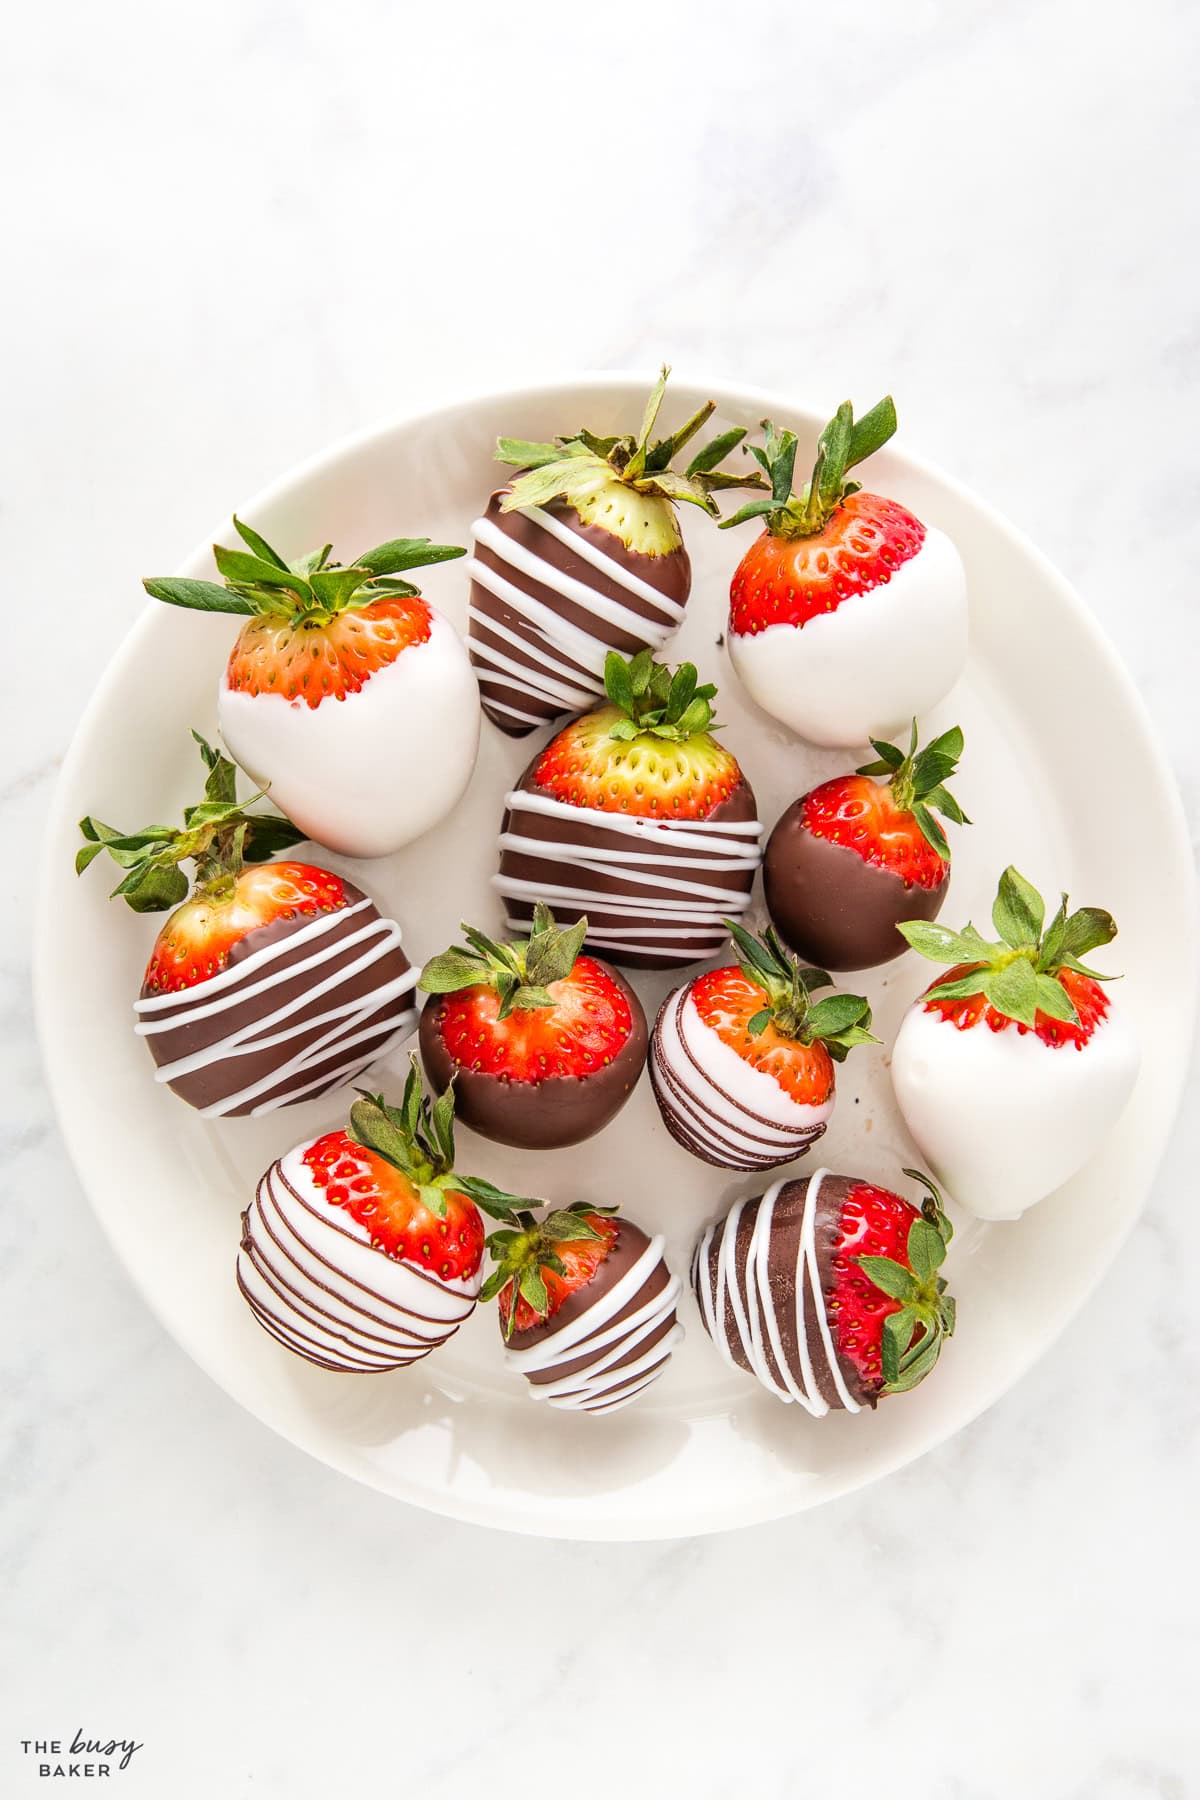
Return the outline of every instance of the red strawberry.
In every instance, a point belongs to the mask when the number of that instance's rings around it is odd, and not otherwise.
[[[137,912],[173,909],[154,943],[137,1006],[139,1033],[146,1037],[163,1082],[206,1114],[247,1114],[307,1098],[357,1074],[416,1023],[411,996],[417,978],[400,946],[400,928],[382,917],[362,890],[328,870],[297,861],[265,861],[303,836],[286,818],[253,811],[237,800],[235,766],[197,736],[207,772],[204,801],[185,810],[183,829],[151,828],[125,835],[89,817],[80,822],[86,841],[75,862],[80,873],[104,850],[126,871],[115,891]],[[181,864],[189,860],[196,868],[191,896]]]
[[[857,422],[846,402],[822,433],[812,477],[798,496],[791,491],[798,440],[765,420],[766,447],[752,451],[771,480],[772,497],[744,504],[722,527],[762,517],[767,529],[746,552],[732,579],[728,642],[731,659],[754,699],[764,710],[813,742],[832,745],[863,743],[873,733],[893,732],[901,722],[936,703],[957,678],[966,650],[966,588],[961,561],[949,540],[893,500],[861,491],[847,473],[885,443],[897,427],[890,396]]]
[[[577,1142],[600,1129],[620,1109],[638,1080],[646,1055],[646,1027],[641,1005],[627,982],[605,962],[579,954],[587,928],[586,918],[560,932],[548,908],[537,904],[529,939],[503,946],[465,925],[468,947],[454,946],[425,965],[419,985],[432,996],[421,1017],[420,1042],[426,1069],[439,1087],[455,1080],[460,1118],[484,1135],[521,1147],[544,1148]]]
[[[463,555],[465,550],[420,539],[396,539],[371,550],[347,568],[331,561],[330,545],[289,563],[254,530],[234,518],[245,549],[213,548],[222,583],[174,578],[146,581],[147,592],[172,605],[245,617],[218,691],[218,718],[223,739],[239,763],[312,838],[349,856],[389,854],[429,829],[458,801],[472,770],[478,743],[478,694],[465,648],[451,626],[401,573]],[[387,780],[369,781],[362,772],[374,768],[391,772]],[[397,778],[420,762],[421,781]]]
[[[705,973],[667,997],[657,1021],[651,1048],[651,1074],[656,1098],[666,1126],[685,1149],[716,1166],[745,1169],[776,1167],[805,1153],[824,1132],[834,1099],[834,1064],[858,1044],[877,1041],[870,1035],[871,1009],[861,996],[833,995],[813,1004],[810,994],[831,981],[822,970],[798,968],[771,931],[758,940],[728,920],[741,965]]]
[[[330,1203],[343,1209],[369,1232],[373,1247],[395,1259],[408,1261],[444,1280],[466,1281],[478,1271],[483,1255],[484,1229],[478,1207],[467,1195],[449,1186],[439,1189],[444,1210],[440,1214],[424,1201],[413,1178],[386,1158],[352,1139],[346,1130],[336,1130],[312,1142],[303,1159]]]
[[[962,824],[969,822],[944,784],[953,773],[962,750],[962,732],[955,726],[918,753],[915,720],[908,755],[890,743],[873,739],[877,760],[813,789],[786,809],[770,835],[763,864],[767,906],[783,940],[800,954],[834,969],[860,969],[893,959],[906,948],[897,926],[904,918],[933,918],[941,908],[949,878],[949,845],[934,811]]]
[[[1089,1160],[1121,1112],[1133,1087],[1139,1060],[1137,1042],[1124,1016],[1097,984],[1105,978],[1079,959],[1112,940],[1117,930],[1109,913],[1092,907],[1069,913],[1066,895],[1048,927],[1041,895],[1011,866],[1001,878],[992,916],[1000,941],[988,942],[970,923],[960,932],[919,920],[901,924],[901,933],[921,955],[951,967],[905,1015],[893,1051],[892,1078],[900,1108],[916,1142],[956,1199],[984,1219],[1012,1218],[1057,1189]]]
[[[528,927],[535,899],[545,897],[563,920],[589,919],[588,941],[620,962],[658,968],[702,960],[721,946],[724,913],[746,906],[760,856],[755,798],[733,755],[712,736],[713,684],[698,685],[695,666],[683,663],[674,673],[645,652],[628,661],[611,652],[604,676],[610,703],[565,727],[529,766],[507,804],[496,885],[507,901],[510,928]]]
[[[855,1182],[841,1201],[831,1263],[832,1277],[825,1290],[825,1310],[839,1354],[851,1363],[868,1397],[904,1391],[916,1386],[935,1365],[945,1339],[955,1330],[955,1305],[939,1272],[952,1231],[936,1187],[916,1170],[903,1171],[929,1188],[921,1213],[893,1192],[863,1181]]]
[[[362,1095],[351,1108],[349,1126],[297,1147],[270,1166],[243,1217],[237,1273],[240,1290],[263,1328],[287,1348],[323,1367],[349,1372],[373,1372],[406,1366],[444,1342],[471,1313],[479,1292],[485,1236],[480,1211],[516,1227],[527,1202],[456,1170],[451,1090],[432,1100],[424,1094],[414,1056],[400,1107],[392,1107],[380,1096]]]

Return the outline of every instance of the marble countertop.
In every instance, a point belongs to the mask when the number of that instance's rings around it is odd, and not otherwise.
[[[1195,821],[1200,770],[1194,736],[1200,476],[1190,398],[1200,360],[1192,220],[1200,14],[1181,0],[1144,0],[1136,19],[1077,0],[867,0],[836,13],[770,0],[741,17],[713,4],[507,14],[473,0],[411,17],[403,6],[214,0],[203,12],[117,0],[106,9],[26,8],[13,27],[2,134],[11,171],[0,502],[8,587],[0,812],[8,854],[0,939],[4,1325],[0,1792],[40,1793],[36,1741],[128,1738],[142,1745],[114,1780],[153,1800],[393,1792],[433,1800],[562,1791],[576,1794],[942,1795],[943,1800],[1179,1800],[1200,1778],[1194,1703],[1198,1346],[1186,1284],[1200,1129],[1194,1104],[1177,1131],[1144,1221],[1096,1297],[1044,1362],[972,1429],[884,1485],[804,1517],[720,1539],[628,1547],[519,1541],[415,1513],[319,1468],[245,1417],[193,1367],[137,1299],[98,1231],[61,1147],[32,1047],[27,866],[63,750],[100,669],[140,606],[139,574],[175,562],[239,497],[344,431],[461,388],[582,367],[676,366],[788,389],[822,404],[896,393],[906,445],[946,465],[1021,525],[1081,589],[1149,700]],[[1114,839],[1136,853],[1136,820],[1113,818]]]

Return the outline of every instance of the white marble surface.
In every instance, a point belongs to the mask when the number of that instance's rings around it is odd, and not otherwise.
[[[27,864],[59,759],[100,667],[139,607],[139,573],[170,564],[241,497],[332,436],[455,387],[581,366],[677,365],[790,388],[823,403],[895,390],[906,442],[964,477],[1028,530],[1086,594],[1153,706],[1196,818],[1197,519],[1195,167],[1200,16],[1182,0],[1143,0],[1135,14],[1090,0],[869,0],[835,11],[795,3],[556,9],[216,0],[200,11],[116,0],[24,10],[11,24],[2,135],[11,191],[0,307],[6,368],[0,479],[5,566],[2,1013],[4,1447],[0,1793],[43,1792],[19,1740],[87,1734],[141,1740],[120,1791],[159,1798],[567,1793],[943,1796],[943,1800],[1178,1800],[1200,1782],[1194,1710],[1198,1344],[1191,1290],[1197,1113],[1181,1124],[1144,1223],[1094,1301],[1045,1362],[971,1431],[887,1484],[816,1514],[723,1539],[654,1546],[539,1546],[424,1517],[343,1482],[252,1424],[195,1370],[136,1299],[93,1224],[52,1122],[32,1045]],[[1113,818],[1114,854],[1136,854],[1136,820]]]

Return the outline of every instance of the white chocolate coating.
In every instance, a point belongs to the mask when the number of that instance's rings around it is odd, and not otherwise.
[[[277,695],[231,691],[223,674],[217,699],[220,732],[231,755],[270,796],[270,800],[314,841],[351,857],[388,855],[430,830],[454,807],[468,784],[477,755],[480,716],[478,690],[465,647],[449,622],[432,607],[430,637],[403,650],[390,665],[370,675],[360,690],[341,699],[328,697],[315,707]]]
[[[891,1069],[894,1091],[906,1123],[931,1171],[958,1203],[984,1220],[1013,1219],[1057,1189],[1091,1158],[1126,1105],[1137,1075],[1140,1053],[1131,1027],[1110,999],[1108,1012],[1082,1047],[1069,1043],[1052,1046],[1012,1025],[995,1032],[982,1023],[963,1030],[918,1001],[904,1017],[894,1046]]]
[[[961,558],[952,541],[936,527],[926,527],[923,545],[885,582],[800,625],[778,624],[752,634],[728,633],[728,649],[733,666],[757,705],[811,743],[833,747],[864,746],[871,737],[892,737],[944,697],[960,675],[967,651],[968,619],[966,578]]]
[[[340,1372],[379,1372],[408,1365],[445,1341],[472,1312],[481,1282],[480,1270],[468,1282],[445,1281],[373,1247],[367,1232],[344,1208],[332,1204],[303,1159],[309,1142],[296,1147],[267,1170],[243,1219],[243,1239],[237,1259],[237,1283],[260,1324],[276,1341],[307,1360]]]
[[[841,1370],[828,1319],[817,1263],[815,1224],[822,1185],[831,1172],[820,1168],[808,1179],[794,1280],[795,1359],[787,1356],[769,1282],[769,1256],[774,1208],[787,1179],[778,1180],[761,1198],[744,1258],[738,1262],[738,1225],[749,1200],[738,1201],[724,1220],[711,1224],[698,1240],[693,1263],[693,1282],[706,1329],[727,1365],[745,1373],[733,1355],[727,1335],[730,1313],[737,1344],[755,1377],[772,1393],[787,1403],[797,1403],[814,1416],[823,1416],[831,1409],[822,1392],[809,1344],[808,1322],[816,1323],[821,1369],[845,1411],[863,1410],[848,1389]],[[713,1245],[719,1230],[720,1240],[713,1266]]]
[[[525,1348],[505,1349],[506,1362],[521,1375],[551,1371],[587,1357],[585,1366],[552,1380],[530,1385],[530,1395],[558,1409],[608,1413],[623,1409],[659,1377],[684,1333],[678,1322],[640,1354],[635,1354],[668,1320],[676,1308],[683,1284],[673,1273],[659,1291],[649,1295],[624,1318],[617,1316],[641,1294],[664,1261],[665,1239],[660,1235],[651,1238],[635,1262],[613,1284],[600,1290],[592,1304],[562,1328],[545,1334],[541,1341]]]
[[[824,1131],[834,1105],[834,1092],[820,1105],[799,1104],[770,1074],[745,1062],[701,1016],[686,985],[673,991],[664,1003],[650,1045],[650,1073],[656,1099],[668,1127],[692,1153],[723,1168],[750,1170],[776,1167],[805,1153]]]

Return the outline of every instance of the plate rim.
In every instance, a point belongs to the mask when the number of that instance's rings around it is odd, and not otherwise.
[[[1123,1228],[1114,1233],[1091,1280],[1033,1351],[1006,1367],[1003,1380],[982,1390],[977,1406],[934,1432],[912,1453],[902,1450],[869,1470],[827,1480],[810,1498],[766,1497],[761,1505],[724,1503],[677,1527],[666,1520],[595,1522],[510,1513],[509,1505],[465,1500],[449,1485],[434,1492],[416,1483],[388,1482],[323,1441],[319,1446],[265,1413],[211,1368],[202,1350],[169,1318],[126,1260],[109,1219],[88,1180],[82,1130],[75,1132],[62,1096],[63,1046],[54,1044],[50,1009],[53,955],[51,913],[46,901],[61,873],[55,854],[67,814],[66,796],[95,723],[128,664],[135,663],[160,608],[148,599],[107,661],[75,725],[44,815],[38,866],[31,964],[35,1033],[55,1120],[89,1207],[125,1276],[167,1334],[228,1398],[277,1435],[315,1460],[385,1495],[456,1520],[525,1535],[571,1541],[664,1541],[728,1531],[795,1515],[876,1483],[918,1460],[970,1425],[1018,1385],[1092,1299],[1145,1210],[1176,1127],[1186,1086],[1189,1059],[1180,1058],[1160,1135],[1139,1178],[1137,1204]],[[1105,664],[1141,736],[1163,805],[1163,850],[1185,877],[1178,898],[1191,919],[1191,970],[1178,992],[1180,1015],[1186,1002],[1194,1044],[1200,998],[1200,957],[1196,956],[1200,906],[1186,815],[1178,781],[1153,717],[1129,669],[1073,584],[1023,530],[961,480],[920,455],[898,447],[893,453],[912,473],[931,480],[978,513],[1037,568]],[[236,507],[240,516],[255,517],[299,484],[320,477],[351,455],[459,409],[522,403],[578,388],[648,388],[654,377],[639,369],[582,370],[482,390],[456,386],[435,404],[381,416],[308,454]],[[821,412],[779,391],[728,380],[710,381],[699,371],[675,365],[676,383],[703,389],[720,405],[786,415],[807,429],[820,428]],[[182,570],[204,555],[227,523],[227,516],[177,564]]]

